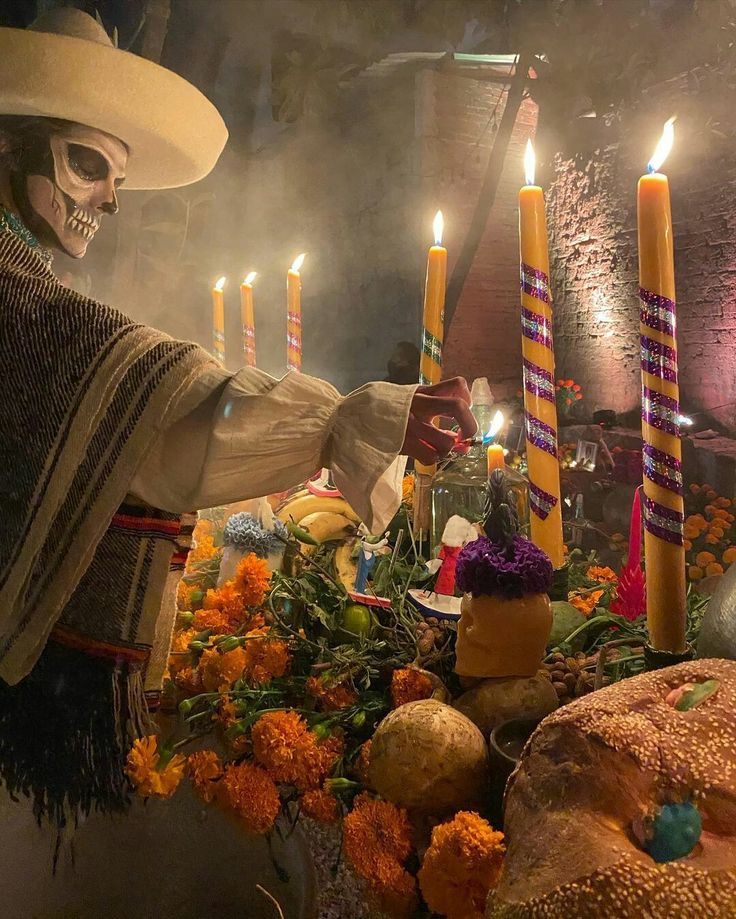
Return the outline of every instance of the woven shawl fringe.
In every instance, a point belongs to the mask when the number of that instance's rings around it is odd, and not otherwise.
[[[24,680],[12,687],[0,680],[0,778],[14,801],[20,796],[31,798],[35,817],[39,824],[49,821],[61,833],[67,827],[75,826],[80,816],[94,810],[106,813],[124,811],[129,803],[127,782],[124,772],[126,756],[133,739],[153,731],[146,712],[142,673],[138,665],[91,656],[52,642],[48,644],[34,669]]]

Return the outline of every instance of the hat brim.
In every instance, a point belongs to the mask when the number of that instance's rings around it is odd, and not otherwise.
[[[223,150],[228,134],[224,121],[215,107],[200,91],[178,75],[139,56],[91,41],[57,34],[5,28],[0,28],[0,114],[51,117],[79,123],[104,131],[122,140],[130,150],[125,189],[159,189],[183,186],[201,179],[211,171]]]

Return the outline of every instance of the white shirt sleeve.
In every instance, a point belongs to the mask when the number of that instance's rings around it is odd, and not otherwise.
[[[401,484],[406,462],[399,454],[405,435],[411,401],[416,387],[372,382],[343,398],[329,383],[298,373],[289,373],[280,381],[255,368],[244,368],[234,375],[218,367],[204,373],[186,394],[175,418],[161,433],[133,481],[131,492],[146,503],[175,513],[221,505],[283,491],[308,479],[323,467],[331,468],[336,485],[372,533],[382,531],[396,512],[401,499]]]

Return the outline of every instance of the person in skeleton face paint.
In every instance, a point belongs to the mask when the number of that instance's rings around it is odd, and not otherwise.
[[[0,150],[9,168],[9,192],[26,226],[47,247],[60,249],[73,258],[83,258],[104,216],[118,213],[118,190],[124,181],[128,150],[123,142],[104,132],[69,122],[41,118],[21,119],[0,119]],[[6,190],[4,204],[11,204]]]
[[[457,379],[430,388],[373,382],[344,398],[328,383],[295,372],[277,380],[253,367],[230,373],[195,343],[175,341],[61,285],[54,275],[50,248],[81,259],[103,220],[117,213],[119,187],[157,189],[195,182],[213,167],[228,135],[218,112],[194,87],[155,64],[116,49],[99,23],[77,9],[47,12],[30,30],[0,29],[0,361],[3,389],[0,411],[0,777],[11,794],[31,796],[37,815],[62,824],[76,811],[121,809],[127,801],[123,769],[131,737],[147,730],[147,708],[160,690],[174,615],[169,567],[180,570],[187,535],[186,512],[287,490],[326,466],[370,532],[382,532],[399,505],[406,454],[430,465],[451,450],[456,436],[432,426],[434,416],[455,416],[465,438],[476,433],[465,381]]]

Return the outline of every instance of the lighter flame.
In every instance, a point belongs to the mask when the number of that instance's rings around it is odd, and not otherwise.
[[[524,162],[525,182],[527,186],[533,186],[535,181],[535,169],[536,161],[535,154],[531,139],[528,139],[524,156]]]
[[[243,282],[244,285],[248,286],[252,285],[254,281],[257,276],[257,272],[251,271],[245,278]]]
[[[294,272],[299,272],[303,265],[307,253],[302,253],[296,257],[294,261],[291,266],[290,270]]]
[[[442,242],[443,231],[444,227],[444,221],[442,212],[439,209],[433,220],[433,230],[435,242],[435,245],[440,246]]]
[[[491,440],[496,436],[503,426],[505,419],[503,412],[498,410],[495,414],[492,420],[488,431],[483,440]]]
[[[674,138],[674,127],[675,117],[672,117],[665,123],[662,134],[655,150],[648,164],[648,171],[651,173],[657,172],[661,167],[672,149]]]
[[[226,277],[222,275],[215,284],[214,289],[219,292],[222,292],[226,281]]]

